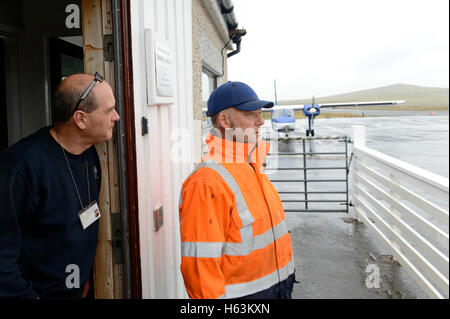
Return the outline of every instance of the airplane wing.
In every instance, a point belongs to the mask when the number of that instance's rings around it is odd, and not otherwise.
[[[357,102],[353,102],[333,103],[326,103],[318,104],[320,108],[325,108],[344,107],[351,107],[370,106],[387,105],[391,105],[400,104],[405,102],[405,100],[394,100],[392,101],[377,101]]]
[[[394,100],[390,101],[376,101],[354,102],[332,103],[322,103],[316,104],[321,108],[328,108],[349,107],[372,106],[388,105],[392,105],[404,103],[406,100]],[[305,108],[305,104],[299,104],[295,105],[277,105],[272,108],[268,109],[262,109],[263,112],[269,112],[273,110],[282,109],[291,109],[295,111],[300,111]]]
[[[329,103],[322,103],[316,104],[321,108],[328,108],[349,107],[373,106],[387,105],[391,105],[400,104],[405,102],[405,100],[392,100],[390,101],[377,101],[355,102]],[[271,108],[264,108],[260,110],[263,112],[270,112],[276,110],[283,110],[290,109],[294,111],[301,111],[305,108],[305,104],[299,104],[295,105],[276,105]],[[202,113],[206,114],[208,108],[202,108]]]
[[[295,111],[300,111],[304,109],[304,105],[300,104],[296,105],[275,105],[274,107],[270,108],[264,108],[260,110],[263,112],[270,112],[276,110],[284,110],[288,109]]]

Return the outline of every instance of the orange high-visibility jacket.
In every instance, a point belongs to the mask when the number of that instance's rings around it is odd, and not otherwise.
[[[181,238],[181,270],[187,292],[191,298],[235,298],[250,295],[267,289],[288,278],[294,271],[293,253],[290,236],[285,223],[284,210],[278,193],[268,178],[262,171],[262,164],[269,150],[269,144],[261,140],[257,145],[240,143],[225,140],[209,134],[206,141],[210,151],[183,184],[179,206]]]

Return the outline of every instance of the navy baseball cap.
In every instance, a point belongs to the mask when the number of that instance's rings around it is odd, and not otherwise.
[[[213,91],[207,103],[208,107],[207,116],[210,117],[225,109],[233,107],[240,110],[247,111],[252,111],[264,108],[270,108],[274,106],[274,103],[269,101],[260,100],[252,88],[246,84],[241,82],[234,82],[228,81],[217,88]]]

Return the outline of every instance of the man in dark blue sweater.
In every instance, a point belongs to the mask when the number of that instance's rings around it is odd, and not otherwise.
[[[111,139],[114,123],[120,119],[115,109],[115,100],[111,87],[99,75],[77,74],[65,79],[58,87],[53,100],[53,126],[44,128],[13,145],[0,154],[0,298],[79,298],[85,296],[97,246],[99,213],[97,203],[101,182],[101,167],[94,145]]]

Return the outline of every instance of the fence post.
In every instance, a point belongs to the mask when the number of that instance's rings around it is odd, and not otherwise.
[[[400,237],[401,237],[401,230],[396,226],[397,224],[394,220],[394,218],[387,218],[388,222],[390,222],[390,223],[393,233]],[[394,205],[391,204],[389,205],[392,215],[397,217],[401,219],[401,213],[396,209]],[[395,192],[393,190],[390,186],[389,189],[389,193],[393,199],[395,199],[399,201],[401,200],[401,196],[400,196]],[[399,181],[398,177],[391,173],[390,172],[389,177],[390,181],[394,184],[399,184],[400,181]],[[392,245],[399,251],[401,251],[401,247],[399,245],[395,240],[395,236],[393,236],[391,240]],[[393,257],[396,261],[398,258],[397,256],[393,254]]]
[[[354,147],[360,147],[365,146],[365,127],[360,125],[354,125],[356,126],[352,126],[352,132],[354,144]]]
[[[356,163],[360,160],[357,155],[356,148],[365,146],[365,127],[360,125],[356,125],[352,127],[353,147],[352,151],[353,155],[353,162],[352,189],[352,196],[354,208],[353,210],[356,220],[360,220],[358,213],[356,209],[358,206],[358,194],[356,189],[357,181],[357,177],[358,173]]]

